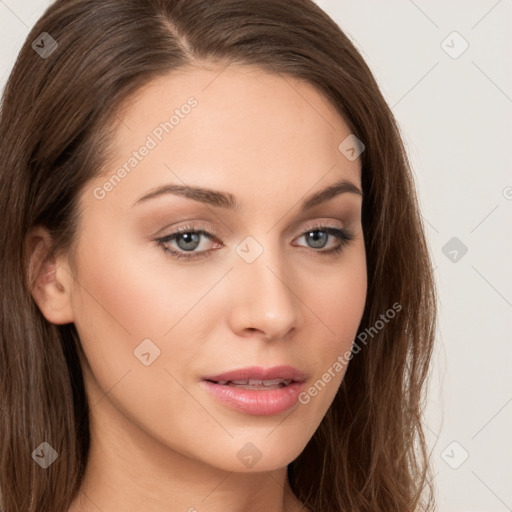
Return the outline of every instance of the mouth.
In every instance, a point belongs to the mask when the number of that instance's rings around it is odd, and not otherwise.
[[[253,367],[236,370],[213,376],[207,376],[202,379],[204,388],[223,404],[247,414],[265,416],[277,414],[290,408],[296,404],[300,393],[304,389],[307,378],[306,374],[290,366],[280,366],[271,368]]]

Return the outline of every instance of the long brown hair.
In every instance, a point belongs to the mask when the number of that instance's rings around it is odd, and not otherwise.
[[[368,294],[360,329],[372,337],[353,357],[335,399],[305,450],[287,468],[292,491],[313,511],[406,512],[434,509],[433,487],[428,451],[422,427],[425,387],[436,329],[436,295],[432,269],[410,167],[395,119],[364,60],[337,24],[311,0],[56,0],[28,34],[4,90],[0,124],[0,230],[3,242],[0,257],[1,308],[0,319],[0,485],[4,512],[66,512],[80,488],[89,451],[89,413],[80,362],[81,346],[74,324],[54,325],[45,320],[33,299],[27,272],[27,249],[23,241],[31,228],[40,225],[50,230],[54,243],[47,255],[72,249],[79,213],[77,200],[84,185],[104,169],[121,106],[133,93],[151,80],[193,63],[248,64],[309,82],[330,101],[366,148],[361,155],[363,196],[362,218],[367,258]],[[30,454],[45,440],[59,453],[58,459],[45,470],[35,463]],[[45,31],[58,44],[40,43],[50,54],[42,55],[31,45]],[[382,317],[396,303],[401,310],[381,329]]]

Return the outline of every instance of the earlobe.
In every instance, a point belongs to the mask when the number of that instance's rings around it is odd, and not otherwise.
[[[44,317],[53,324],[66,324],[74,321],[71,299],[72,284],[73,279],[67,262],[63,256],[45,259],[51,244],[51,236],[45,228],[37,227],[27,235],[26,242],[28,262],[28,281],[31,288],[31,293]]]

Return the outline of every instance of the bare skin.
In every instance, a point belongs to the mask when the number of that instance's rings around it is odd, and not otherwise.
[[[251,67],[233,65],[226,68],[193,67],[155,80],[139,91],[119,117],[115,153],[103,176],[88,184],[80,198],[82,213],[76,244],[74,268],[68,254],[61,255],[42,268],[33,295],[47,320],[56,324],[75,322],[87,360],[83,362],[91,413],[92,446],[83,486],[69,512],[227,512],[293,512],[306,509],[291,491],[286,470],[310,440],[332,402],[346,370],[336,371],[326,386],[308,401],[281,413],[266,416],[247,414],[222,404],[203,387],[203,376],[250,366],[292,365],[307,374],[307,390],[351,347],[365,306],[367,281],[365,252],[361,220],[362,196],[352,192],[340,193],[302,213],[298,206],[307,197],[344,179],[361,190],[361,162],[347,159],[337,147],[352,130],[313,86]],[[135,204],[145,193],[167,184],[200,186],[233,194],[241,206],[237,212],[168,193]],[[194,260],[177,259],[154,241],[182,227],[212,231],[212,238],[201,235],[194,253],[203,255]],[[149,134],[156,143],[135,166],[112,185],[104,185],[148,139]],[[178,123],[158,140],[155,129],[193,96],[197,106],[181,109]],[[40,228],[30,234],[33,268],[37,268],[40,244],[48,243],[48,233]],[[348,230],[354,238],[337,253],[326,254],[341,241],[318,226]],[[134,353],[145,339],[152,358],[157,347],[161,353],[147,366]],[[250,264],[235,249],[249,236],[248,252],[263,251]],[[251,468],[238,455],[244,446],[261,456]],[[186,254],[186,244],[175,239],[164,244],[170,250]],[[318,230],[326,245],[314,245],[308,233]]]

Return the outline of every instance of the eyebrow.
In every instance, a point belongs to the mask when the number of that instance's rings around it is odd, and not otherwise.
[[[241,209],[241,205],[233,194],[219,191],[202,187],[186,185],[169,184],[154,188],[137,200],[133,206],[166,194],[172,194],[208,204],[215,207],[238,211]],[[359,195],[363,198],[363,192],[353,183],[345,179],[341,179],[330,186],[303,199],[299,206],[300,211],[306,211],[343,193],[350,193]]]

